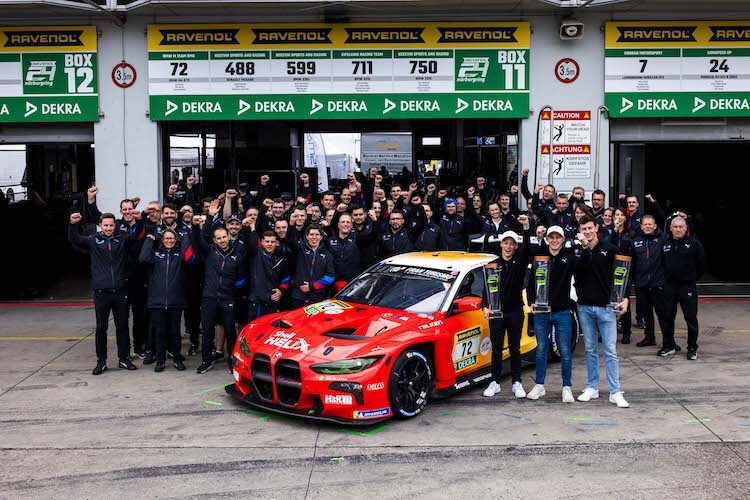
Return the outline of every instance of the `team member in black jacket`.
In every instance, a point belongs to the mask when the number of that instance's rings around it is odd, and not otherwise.
[[[140,254],[139,261],[150,268],[147,307],[150,313],[149,317],[154,328],[156,356],[155,372],[162,372],[165,368],[167,345],[173,357],[175,368],[180,371],[185,370],[181,351],[180,318],[182,312],[187,306],[187,295],[186,291],[187,275],[184,264],[195,262],[195,256],[188,235],[182,236],[178,245],[178,235],[173,229],[164,229],[157,248],[154,248],[155,236],[148,235]]]
[[[422,231],[414,243],[415,250],[422,251],[434,251],[440,249],[440,226],[434,222],[434,213],[431,205],[427,204],[423,204],[423,211],[426,222]]]
[[[654,311],[663,332],[664,322],[667,316],[666,301],[664,294],[664,276],[662,256],[663,246],[667,238],[667,234],[660,231],[656,226],[656,222],[653,216],[646,215],[641,218],[640,233],[633,239],[632,246],[633,258],[631,269],[636,295],[636,301],[640,303],[640,311],[643,316],[645,325],[645,338],[636,344],[639,347],[656,345],[655,336]]]
[[[467,248],[467,236],[464,217],[458,215],[457,210],[458,204],[456,200],[451,198],[445,200],[444,211],[439,224],[441,228],[440,239],[442,248],[446,250],[460,250],[465,251]]]
[[[629,406],[620,389],[619,380],[619,363],[616,350],[617,331],[615,309],[608,307],[611,299],[615,256],[619,252],[616,247],[598,239],[598,226],[592,218],[585,217],[578,223],[581,231],[577,236],[583,247],[581,255],[576,264],[575,281],[578,298],[578,316],[584,335],[588,376],[585,389],[577,399],[583,403],[599,397],[598,385],[599,381],[598,337],[600,333],[605,357],[606,376],[610,391],[609,401],[621,408]],[[620,313],[627,309],[628,297],[615,307]]]
[[[102,214],[99,224],[102,233],[91,236],[80,236],[78,225],[82,218],[81,213],[75,213],[70,216],[70,224],[68,232],[69,241],[75,246],[89,252],[96,319],[96,328],[95,339],[97,362],[93,374],[98,375],[107,369],[107,333],[110,309],[114,317],[119,361],[118,367],[134,371],[136,368],[129,359],[130,348],[127,313],[128,309],[125,272],[128,248],[137,241],[139,231],[127,235],[115,232],[115,216],[110,213]]]
[[[245,286],[246,255],[242,245],[230,240],[227,230],[223,227],[214,227],[207,221],[201,231],[200,224],[204,222],[200,217],[194,217],[193,241],[204,261],[204,282],[201,316],[203,333],[202,340],[202,364],[197,368],[197,373],[204,373],[213,367],[213,362],[224,357],[222,352],[223,346],[217,346],[214,353],[215,328],[216,324],[223,324],[226,336],[227,352],[230,356],[236,342],[235,305],[237,290]],[[214,242],[209,245],[205,240],[211,236]]]
[[[562,377],[562,402],[574,403],[572,388],[572,363],[571,346],[572,324],[572,302],[570,298],[571,280],[575,270],[576,259],[580,257],[581,249],[573,247],[569,252],[564,247],[565,239],[564,230],[558,226],[553,226],[547,229],[545,243],[536,254],[550,256],[548,276],[549,305],[552,312],[533,314],[534,329],[537,340],[535,385],[526,397],[535,400],[547,394],[544,386],[546,375],[548,346],[553,327],[555,331],[557,345],[560,353]],[[535,278],[529,280],[527,296],[532,308],[536,300]]]
[[[503,317],[499,319],[490,319],[489,324],[492,347],[492,380],[483,395],[490,398],[501,391],[499,383],[502,370],[503,347],[506,334],[510,353],[512,381],[512,391],[517,398],[525,398],[526,394],[521,383],[521,366],[520,343],[524,319],[522,293],[524,277],[531,258],[530,247],[529,222],[527,215],[522,215],[517,218],[523,229],[523,239],[521,249],[518,248],[516,232],[509,231],[501,235],[501,252],[497,262],[501,271],[500,286]],[[485,296],[484,313],[488,318],[487,298]]]
[[[353,231],[356,235],[356,239],[360,252],[360,272],[368,268],[376,262],[377,258],[377,222],[371,218],[363,206],[356,204],[351,205],[353,224]]]
[[[132,312],[132,343],[134,351],[142,358],[146,356],[146,346],[148,322],[146,316],[146,302],[147,294],[146,285],[147,277],[145,271],[138,261],[139,252],[146,234],[145,226],[136,224],[141,215],[136,209],[137,203],[141,200],[137,198],[125,199],[120,202],[120,210],[121,218],[116,221],[116,232],[124,234],[135,234],[138,227],[137,241],[129,247],[127,252],[126,273],[128,304],[128,310]],[[94,186],[87,190],[88,200],[88,212],[91,220],[99,221],[102,214],[96,205],[96,196],[100,190]]]
[[[674,326],[678,303],[681,307],[688,331],[688,347],[686,357],[690,360],[697,360],[697,341],[699,330],[697,317],[698,299],[696,284],[703,274],[705,267],[705,254],[703,246],[696,238],[687,235],[688,227],[684,217],[674,217],[670,223],[671,235],[666,241],[663,248],[663,254],[665,281],[665,294],[667,301],[667,316],[663,332],[663,343],[662,351],[667,356],[674,348]]]
[[[288,270],[287,260],[278,250],[277,234],[272,231],[267,231],[263,234],[260,246],[252,243],[253,237],[247,246],[250,257],[250,288],[248,308],[248,321],[252,321],[261,316],[279,311],[284,292],[289,290],[291,280]]]
[[[308,227],[306,237],[306,243],[298,252],[293,283],[292,298],[292,306],[296,308],[309,304],[325,300],[327,290],[334,282],[335,276],[333,256],[321,243],[323,235],[320,226],[313,224]]]
[[[187,292],[187,305],[184,312],[185,324],[185,328],[190,340],[190,346],[187,352],[188,356],[194,356],[199,350],[199,344],[201,332],[200,325],[200,308],[202,291],[203,269],[202,265],[196,258],[191,265],[188,266],[186,274]],[[192,206],[186,204],[180,210],[182,220],[179,226],[183,232],[190,236],[192,232],[192,228],[194,213]]]
[[[409,252],[415,250],[404,227],[404,215],[399,211],[395,211],[389,214],[388,221],[389,227],[378,235],[379,257],[381,260],[391,256]]]
[[[567,195],[561,193],[557,195],[555,202],[555,208],[545,212],[545,216],[542,221],[546,227],[550,227],[556,225],[564,229],[566,238],[574,238],[577,232],[577,222],[573,213],[571,213],[571,207]]]
[[[337,229],[330,238],[327,239],[326,244],[329,251],[333,256],[335,275],[334,288],[336,292],[340,291],[350,281],[358,275],[360,271],[360,257],[356,234],[352,232],[352,216],[348,213],[341,213],[338,219]]]

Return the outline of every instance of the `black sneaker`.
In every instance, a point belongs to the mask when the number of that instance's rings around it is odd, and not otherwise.
[[[631,343],[631,339],[629,334],[623,334],[621,342],[621,344],[629,344]]]
[[[675,348],[661,348],[657,353],[658,356],[664,357],[675,354],[676,351]]]
[[[155,361],[155,357],[153,353],[149,351],[147,351],[144,359],[143,362],[144,365],[149,365],[154,363]]]
[[[688,349],[687,351],[686,358],[689,360],[696,360],[697,358],[697,349]],[[106,370],[106,365],[105,368]]]
[[[645,325],[643,320],[641,319],[637,319],[637,321],[636,326],[640,329],[645,329]]]
[[[93,375],[99,375],[101,374],[108,369],[107,366],[106,361],[98,361],[96,366],[92,372]]]
[[[168,359],[173,359],[173,354],[169,351],[168,352],[167,350],[166,355]]]
[[[641,347],[652,346],[656,345],[656,342],[655,337],[651,336],[646,336],[643,340],[637,343],[637,347]]]
[[[208,361],[210,362],[204,362],[196,369],[197,373],[201,374],[205,373],[211,369],[213,368],[213,361]]]
[[[674,348],[676,352],[681,352],[681,347],[679,345],[675,345]]]
[[[176,361],[174,362],[174,366],[178,371],[182,371],[186,370],[186,368],[183,362],[184,361]]]
[[[146,357],[147,353],[145,350],[136,350],[135,353],[138,357],[142,359]]]
[[[165,368],[165,363],[160,361],[156,363],[154,370],[156,372],[163,372]]]
[[[212,361],[218,361],[224,359],[224,354],[223,352],[215,351],[213,353],[212,351],[211,357]]]
[[[194,356],[199,350],[199,344],[195,343],[197,344],[191,344],[190,348],[188,349],[187,354],[189,356]]]
[[[128,359],[123,359],[125,360],[120,360],[118,364],[119,368],[129,370],[135,370],[138,368]]]

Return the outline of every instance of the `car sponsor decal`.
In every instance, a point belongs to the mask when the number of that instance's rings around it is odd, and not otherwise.
[[[309,343],[305,340],[301,338],[296,338],[296,332],[286,332],[282,330],[279,330],[270,335],[263,343],[265,345],[271,345],[283,349],[297,351],[304,353],[307,353],[309,349]]]
[[[327,405],[347,405],[351,406],[354,402],[353,396],[348,394],[342,394],[336,395],[326,394],[324,397],[324,403]]]
[[[425,330],[434,328],[443,324],[443,320],[439,320],[421,325],[417,328],[420,330]]]
[[[482,355],[486,355],[490,352],[491,348],[491,341],[490,337],[485,337],[481,340],[480,347],[480,352]]]
[[[353,411],[353,419],[368,419],[384,417],[390,415],[390,408],[380,408],[382,409],[368,410],[361,410]]]
[[[453,357],[455,371],[458,372],[469,368],[477,363],[478,359],[477,354],[479,352],[481,339],[481,329],[479,325],[466,330],[462,331],[455,334]]]
[[[368,391],[374,391],[381,390],[385,388],[385,382],[379,382],[375,383],[372,383],[367,385],[367,387],[366,387]]]
[[[304,307],[304,311],[309,318],[320,313],[331,314],[341,314],[346,309],[352,309],[352,306],[340,300],[328,300]]]

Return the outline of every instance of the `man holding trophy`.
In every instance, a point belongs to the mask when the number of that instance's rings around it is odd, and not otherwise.
[[[523,239],[520,249],[518,243],[518,235],[512,231],[506,231],[500,236],[501,244],[500,258],[496,262],[492,269],[486,269],[485,276],[488,281],[483,299],[483,311],[489,322],[492,350],[491,367],[492,379],[483,396],[492,397],[501,391],[499,383],[502,369],[504,339],[507,333],[511,364],[512,384],[512,391],[517,398],[526,398],[526,393],[521,384],[521,363],[520,344],[524,318],[522,294],[524,276],[530,260],[530,249],[529,220],[527,215],[520,215],[517,219],[523,228]]]
[[[585,390],[578,396],[578,401],[586,402],[599,397],[598,385],[599,381],[598,332],[601,336],[605,360],[606,376],[610,391],[609,401],[622,409],[630,406],[625,399],[619,385],[619,363],[616,350],[617,330],[617,311],[620,315],[627,309],[628,299],[624,296],[629,278],[616,258],[619,252],[617,247],[597,239],[598,225],[591,217],[586,216],[579,220],[580,233],[576,237],[582,245],[581,256],[576,263],[575,282],[578,298],[578,315],[584,335],[588,376]]]
[[[571,338],[572,332],[572,302],[570,298],[571,279],[575,271],[575,264],[581,253],[581,248],[564,248],[565,239],[564,230],[559,226],[552,226],[546,230],[546,239],[541,241],[540,248],[534,258],[533,269],[527,290],[527,296],[533,315],[535,336],[537,340],[535,385],[527,395],[527,399],[535,400],[547,394],[544,386],[546,374],[548,350],[553,327],[561,360],[562,382],[562,402],[573,403]]]

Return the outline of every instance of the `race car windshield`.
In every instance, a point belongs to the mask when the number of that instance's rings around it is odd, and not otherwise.
[[[433,313],[438,311],[452,285],[456,277],[450,272],[421,268],[390,265],[382,265],[369,272],[362,275],[347,285],[337,297],[345,301],[369,305],[403,310],[414,313]]]

